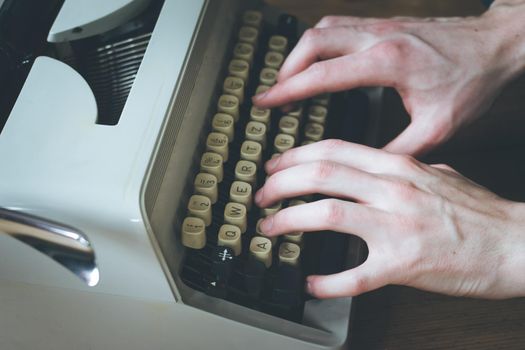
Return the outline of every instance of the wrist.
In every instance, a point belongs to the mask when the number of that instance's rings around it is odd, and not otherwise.
[[[489,41],[494,45],[494,65],[506,81],[510,80],[525,72],[525,23],[522,18],[525,18],[525,0],[500,0],[494,2],[490,9],[481,17],[491,34]]]
[[[525,203],[510,203],[507,213],[508,214],[506,222],[508,224],[504,226],[505,232],[502,232],[500,243],[500,263],[498,274],[498,288],[501,291],[500,295],[504,297],[521,297],[525,296]]]

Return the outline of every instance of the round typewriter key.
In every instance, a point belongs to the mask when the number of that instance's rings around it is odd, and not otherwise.
[[[256,259],[264,263],[267,269],[272,265],[272,244],[270,240],[265,237],[256,236],[251,239],[250,245],[250,254]]]
[[[240,104],[242,104],[244,100],[244,82],[241,78],[235,77],[227,77],[224,82],[223,87],[223,92],[226,94],[232,95],[238,98]]]
[[[254,46],[250,44],[246,43],[237,43],[234,48],[234,58],[243,60],[247,62],[251,65],[253,63],[254,53]]]
[[[263,232],[261,231],[260,226],[261,222],[265,219],[262,218],[260,220],[259,218],[256,224],[256,234],[259,236],[264,236]],[[265,237],[268,238],[272,243],[272,245],[275,245],[277,242],[278,237],[277,236],[273,236],[271,237]]]
[[[297,138],[299,130],[299,121],[295,117],[289,116],[284,116],[280,118],[279,123],[279,129],[281,133],[288,134],[294,136],[294,138]]]
[[[253,162],[257,165],[260,165],[262,160],[262,146],[260,143],[253,141],[247,140],[242,143],[240,153],[241,151],[241,159],[246,160]]]
[[[196,177],[194,183],[195,192],[198,194],[203,195],[209,198],[212,204],[216,203],[218,199],[218,183],[217,179],[214,175],[206,173],[199,173]]]
[[[307,123],[304,131],[306,139],[314,141],[320,141],[323,137],[324,133],[324,129],[323,125],[316,123]]]
[[[217,113],[213,118],[212,123],[212,127],[214,131],[219,132],[224,134],[228,137],[228,141],[231,143],[234,138],[234,123],[235,123],[234,119],[231,115],[223,113]]]
[[[270,126],[271,114],[271,110],[269,109],[260,108],[256,106],[253,106],[250,111],[250,119],[253,121],[264,123],[269,129]]]
[[[227,162],[228,160],[229,147],[228,146],[228,137],[224,134],[216,132],[211,132],[208,136],[206,141],[206,145],[207,151],[214,152],[219,154],[223,157],[223,162]]]
[[[230,188],[230,200],[233,202],[240,203],[246,206],[246,210],[250,210],[252,205],[252,187],[249,183],[242,181],[234,181]]]
[[[266,208],[262,208],[261,211],[262,216],[264,217],[276,214],[276,213],[282,209],[282,201],[278,201],[271,206]]]
[[[206,244],[206,239],[205,224],[203,220],[199,218],[195,217],[186,217],[183,222],[182,227],[182,235],[181,239],[183,245],[189,248],[198,249],[202,249]]]
[[[284,242],[280,244],[278,255],[280,264],[289,264],[295,266],[299,266],[299,261],[301,248],[297,244],[289,242]]]
[[[201,195],[192,195],[188,203],[188,211],[191,216],[197,217],[203,220],[206,226],[210,226],[212,219],[212,205],[210,200],[208,197]]]
[[[257,29],[249,26],[243,26],[239,31],[239,35],[238,37],[240,42],[251,44],[255,46],[257,43],[259,32]]]
[[[264,61],[266,66],[270,68],[279,69],[283,63],[284,61],[284,56],[282,53],[269,51],[265,56],[265,57]]]
[[[235,257],[241,254],[242,245],[241,238],[241,232],[238,226],[226,224],[221,226],[218,236],[218,245],[231,248],[233,250]]]
[[[223,178],[223,161],[222,156],[216,153],[210,152],[205,152],[201,158],[200,167],[202,172],[209,173],[215,176],[218,182],[222,182]]]
[[[243,204],[230,202],[226,204],[224,211],[224,219],[225,223],[237,226],[241,231],[241,233],[245,233],[247,228],[247,209]]]
[[[256,28],[258,28],[261,26],[262,20],[263,17],[261,12],[260,11],[248,10],[249,11],[245,11],[242,17],[243,24],[248,26],[252,26]]]
[[[229,74],[232,76],[238,77],[244,81],[245,85],[247,85],[249,77],[250,66],[249,63],[243,60],[237,59],[233,59],[230,63],[228,67]]]
[[[221,95],[218,102],[218,108],[219,112],[225,113],[230,115],[234,118],[235,122],[239,120],[239,102],[238,98],[232,95]]]
[[[290,233],[283,236],[283,239],[286,241],[297,244],[298,245],[302,245],[303,239],[303,234],[302,232],[298,232],[296,233]]]
[[[268,46],[269,50],[279,52],[283,54],[286,54],[287,49],[288,45],[288,41],[286,37],[279,35],[275,35],[270,38]]]
[[[260,77],[260,83],[268,86],[272,86],[276,83],[278,74],[277,70],[273,68],[264,68],[261,70]]]
[[[283,134],[281,133],[276,136],[274,143],[275,151],[279,153],[282,153],[294,147],[295,142],[295,138],[292,136],[287,134]]]
[[[265,124],[260,122],[251,121],[247,123],[245,130],[245,138],[248,140],[255,141],[260,143],[264,149],[266,145],[266,136],[267,128]]]
[[[250,184],[251,186],[255,186],[257,178],[257,166],[254,162],[245,160],[241,160],[237,162],[235,169],[235,176],[237,180],[246,182]]]
[[[308,118],[310,122],[318,123],[323,125],[325,124],[328,111],[326,107],[318,105],[314,105],[309,108],[308,114]]]

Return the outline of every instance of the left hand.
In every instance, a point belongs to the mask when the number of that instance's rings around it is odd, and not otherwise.
[[[366,261],[359,267],[330,276],[308,276],[308,292],[321,298],[357,295],[390,284],[399,284],[452,295],[491,298],[525,296],[525,215],[524,205],[503,199],[465,178],[446,165],[426,165],[412,158],[337,140],[328,140],[293,149],[270,161],[265,165],[270,177],[256,195],[256,203],[263,208],[279,200],[317,193],[341,199],[328,199],[284,209],[262,221],[261,228],[267,237],[292,232],[303,232],[329,230],[354,234],[364,239],[368,245],[369,255]]]

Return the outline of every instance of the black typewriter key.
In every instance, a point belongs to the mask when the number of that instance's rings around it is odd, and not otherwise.
[[[278,19],[278,26],[277,30],[278,34],[282,35],[288,38],[291,47],[295,46],[297,41],[298,23],[296,17],[288,14],[281,14]]]
[[[233,249],[228,247],[218,246],[213,249],[211,257],[212,263],[211,270],[214,277],[214,281],[225,283],[229,280],[233,270],[235,259],[235,255]]]
[[[264,280],[267,269],[265,264],[261,261],[256,259],[250,258],[247,262],[244,268],[244,287],[247,293],[251,296],[255,298],[259,298],[263,290],[264,284]]]
[[[287,264],[281,264],[278,269],[277,274],[272,291],[272,301],[276,303],[292,306],[300,305],[302,301],[303,289],[303,279],[301,271],[298,267]]]

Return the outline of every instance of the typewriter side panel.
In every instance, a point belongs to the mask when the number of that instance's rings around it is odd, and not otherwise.
[[[2,260],[9,255],[15,261],[5,261],[0,269],[1,282],[14,281],[102,293],[172,301],[174,297],[147,233],[141,210],[141,191],[146,173],[172,98],[176,91],[205,1],[187,1],[166,0],[118,126],[96,125],[96,106],[83,79],[66,65],[50,58],[38,58],[0,137],[0,160],[2,164],[0,179],[0,206],[28,213],[67,224],[84,232],[92,241],[100,271],[100,283],[95,287],[89,288],[73,278],[58,264],[39,263],[42,257],[23,259],[26,254],[40,254],[7,237],[2,238],[6,243],[0,249]]]

